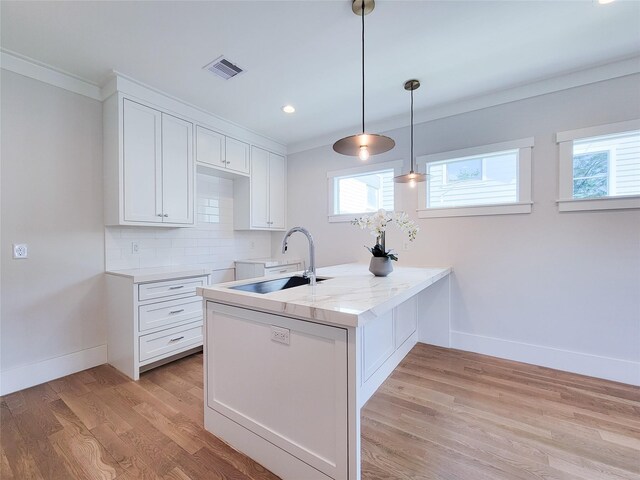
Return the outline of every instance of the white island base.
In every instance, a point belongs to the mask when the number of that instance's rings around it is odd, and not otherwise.
[[[248,281],[236,282],[200,289],[206,304],[205,341],[205,428],[284,479],[299,480],[330,479],[360,480],[360,409],[404,357],[418,341],[448,346],[449,318],[449,268],[398,268],[388,277],[373,277],[364,265],[343,265],[318,270],[319,276],[331,278],[313,287],[307,286],[266,294],[256,294],[228,288]]]

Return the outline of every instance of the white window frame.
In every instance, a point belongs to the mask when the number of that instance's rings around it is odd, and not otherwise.
[[[557,202],[559,212],[610,210],[640,208],[640,195],[610,196],[605,197],[577,199],[573,198],[573,144],[574,140],[626,132],[640,129],[640,118],[628,121],[608,124],[556,133],[556,142],[559,147],[559,196]],[[613,159],[610,154],[610,172]]]
[[[450,160],[511,150],[519,150],[517,170],[518,180],[517,188],[519,201],[510,203],[500,203],[480,205],[448,207],[427,207],[427,197],[429,185],[428,181],[418,184],[418,218],[435,218],[490,215],[517,214],[531,213],[532,207],[532,190],[531,185],[532,171],[532,152],[534,144],[534,137],[510,141],[427,155],[417,157],[417,164],[420,172],[426,172],[428,163]]]
[[[335,183],[334,178],[352,175],[360,175],[377,171],[393,169],[395,176],[400,175],[403,164],[402,160],[395,161],[380,163],[374,163],[367,165],[332,171],[327,171],[327,188],[328,210],[328,220],[330,223],[349,222],[358,216],[368,215],[373,212],[358,212],[346,214],[334,214],[334,204],[335,194],[334,187]],[[394,183],[394,210],[398,191],[397,184]]]

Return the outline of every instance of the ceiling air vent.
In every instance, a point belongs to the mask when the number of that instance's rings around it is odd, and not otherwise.
[[[219,76],[226,80],[236,76],[244,71],[243,69],[232,63],[223,56],[221,56],[203,68],[214,74]]]

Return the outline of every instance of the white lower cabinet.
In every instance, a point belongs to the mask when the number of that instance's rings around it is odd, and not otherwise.
[[[254,278],[277,275],[296,272],[304,269],[304,262],[300,261],[296,261],[292,263],[276,265],[272,266],[267,262],[245,261],[235,261],[235,279],[240,280]]]
[[[135,283],[130,277],[108,274],[107,279],[108,355],[108,363],[136,381],[141,371],[151,367],[158,362],[164,362],[173,357],[203,345],[203,310],[201,297],[196,295],[196,288],[208,285],[208,275],[141,283]]]
[[[237,435],[252,443],[252,458],[267,466],[283,478],[300,479],[346,479],[348,466],[347,369],[347,329],[340,328],[209,302],[207,306],[206,339],[206,395],[205,424],[210,431],[219,433],[233,445]],[[288,331],[288,344],[283,344],[274,340],[271,333],[274,328]]]
[[[361,408],[417,342],[417,296],[413,296],[390,311],[380,315],[367,322],[360,330],[362,347],[361,352],[360,393],[358,403]]]

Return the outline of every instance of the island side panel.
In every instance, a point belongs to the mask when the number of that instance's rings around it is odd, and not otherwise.
[[[418,342],[449,348],[451,345],[450,340],[451,330],[450,326],[451,308],[451,275],[448,275],[433,284],[418,295]]]
[[[340,480],[348,478],[348,330],[296,319],[239,308],[208,301],[205,346],[206,380],[205,427],[210,431],[283,478],[331,478]],[[272,336],[273,327],[288,330],[288,344],[275,341]]]

